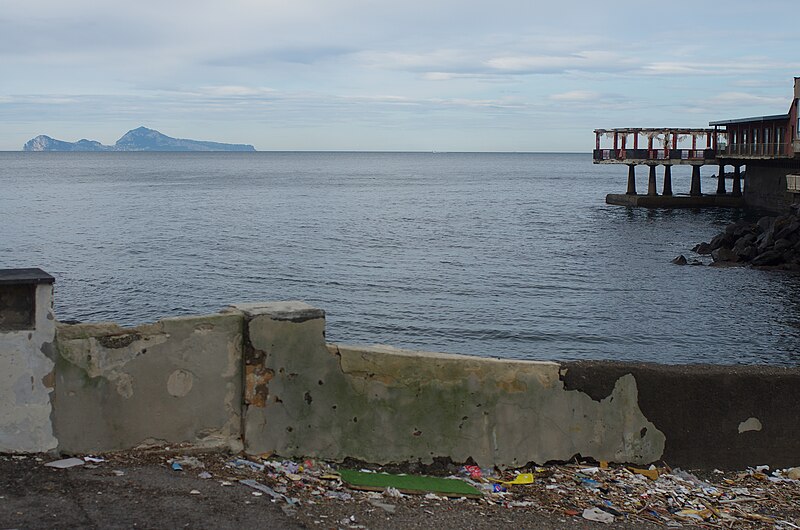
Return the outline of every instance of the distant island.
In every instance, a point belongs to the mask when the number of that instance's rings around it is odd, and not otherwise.
[[[24,151],[92,152],[169,151],[187,152],[206,151],[256,151],[252,145],[242,144],[232,144],[174,138],[165,135],[155,130],[144,127],[140,127],[129,131],[124,135],[112,146],[104,145],[97,141],[82,139],[76,142],[68,142],[55,139],[45,135],[40,135],[26,142],[23,147]]]

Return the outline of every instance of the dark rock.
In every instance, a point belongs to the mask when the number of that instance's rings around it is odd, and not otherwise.
[[[775,251],[782,252],[793,247],[792,242],[786,239],[777,239],[774,244],[773,248]]]
[[[739,252],[736,253],[742,261],[750,261],[758,255],[758,252],[755,246],[750,245],[745,247]]]
[[[784,239],[788,239],[797,232],[798,228],[800,228],[800,223],[795,220],[775,234],[775,240]]]
[[[679,255],[670,262],[677,265],[686,265],[688,262],[685,256],[681,255]]]
[[[712,249],[709,243],[702,242],[694,247],[692,250],[694,252],[701,255],[708,255],[711,253]]]
[[[769,250],[765,252],[760,254],[753,259],[751,263],[755,266],[771,266],[779,264],[783,261],[783,257],[782,253],[774,250]]]
[[[759,236],[756,242],[759,252],[764,252],[772,246],[774,242],[773,234],[772,231],[767,231]]]
[[[765,216],[759,219],[756,224],[761,230],[763,232],[768,231],[772,226],[774,222],[774,217]]]
[[[730,249],[723,247],[713,250],[711,256],[715,262],[719,261],[728,262],[734,262],[734,263],[739,261],[739,256],[734,252]]]
[[[721,233],[714,237],[709,244],[712,251],[721,247],[728,247],[732,246],[733,240],[733,235],[725,233]]]
[[[756,241],[756,237],[753,233],[748,233],[738,239],[732,248],[732,250],[738,254],[741,254],[741,251],[745,248],[752,245]]]

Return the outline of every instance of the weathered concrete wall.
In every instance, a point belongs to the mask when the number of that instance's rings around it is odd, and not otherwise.
[[[800,400],[800,369],[759,366],[665,365],[605,362],[564,363],[562,379],[566,388],[586,393],[599,402],[611,395],[621,377],[635,377],[638,390],[638,405],[644,414],[667,437],[661,459],[672,465],[693,468],[737,468],[765,464],[775,467],[795,466],[800,458],[800,425],[796,420],[796,407]]]
[[[620,376],[609,396],[598,402],[583,392],[567,390],[560,380],[558,363],[509,361],[464,356],[336,345],[325,346],[323,313],[301,304],[243,308],[255,359],[262,363],[262,399],[247,406],[245,417],[245,444],[250,453],[270,451],[285,455],[308,455],[338,460],[349,457],[377,462],[429,460],[444,455],[460,462],[471,458],[481,465],[520,466],[532,461],[566,460],[578,453],[604,460],[647,463],[660,459],[664,449],[665,437],[641,412],[638,405],[636,380],[631,376]]]
[[[240,447],[242,372],[242,316],[238,314],[215,315],[164,319],[154,324],[125,329],[113,324],[59,325],[57,335],[58,349],[54,425],[59,449],[68,452],[84,452],[131,448],[146,443],[166,443],[188,442],[200,445]]]
[[[743,194],[747,207],[762,209],[777,213],[783,213],[789,210],[794,198],[792,193],[787,192],[786,175],[793,171],[787,167],[772,167],[764,165],[748,164],[746,172],[746,181]]]
[[[794,466],[800,453],[800,425],[795,421],[794,408],[800,400],[800,369],[732,366],[676,366],[614,362],[568,363],[514,361],[435,353],[403,351],[384,346],[359,347],[325,343],[325,312],[299,302],[238,305],[216,315],[174,318],[134,328],[121,328],[113,324],[59,325],[56,333],[51,308],[51,286],[37,286],[36,330],[0,333],[0,451],[41,451],[88,452],[132,448],[144,443],[187,443],[245,449],[252,454],[270,451],[283,456],[309,456],[337,460],[353,458],[380,463],[407,461],[431,462],[436,456],[502,467],[569,459],[577,454],[599,460],[645,464],[662,460],[675,467],[740,468],[751,465]]]
[[[9,301],[3,304],[13,316],[7,319],[8,326],[0,333],[0,452],[43,452],[55,449],[57,442],[51,426],[51,394],[53,390],[53,372],[52,347],[55,331],[55,322],[52,309],[53,284],[30,285],[34,300],[35,304],[33,323],[25,314],[26,310],[17,307],[17,301]],[[15,286],[10,297],[17,298],[19,287]]]

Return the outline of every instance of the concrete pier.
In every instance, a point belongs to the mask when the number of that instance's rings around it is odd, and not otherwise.
[[[672,196],[673,194],[672,190],[671,169],[671,165],[665,165],[664,172],[663,190],[662,195],[665,196]]]
[[[627,188],[626,195],[637,195],[635,177],[635,165],[631,163],[628,167],[628,175]]]
[[[657,196],[656,185],[657,187],[656,178],[656,165],[650,165],[649,168],[648,191],[647,196]]]
[[[702,195],[701,187],[700,170],[700,165],[692,165],[692,172],[691,183],[690,196],[697,197]]]
[[[734,165],[734,174],[732,194],[735,197],[741,197],[742,195],[741,182],[741,178],[740,165]]]
[[[663,195],[659,196],[639,195],[615,194],[608,194],[606,197],[606,204],[623,206],[653,208],[692,208],[715,207],[738,208],[744,207],[744,201],[742,196],[737,197],[730,195],[702,195],[698,196],[684,195]]]
[[[722,195],[726,194],[725,177],[725,164],[721,163],[719,165],[717,192],[716,190],[717,195]]]

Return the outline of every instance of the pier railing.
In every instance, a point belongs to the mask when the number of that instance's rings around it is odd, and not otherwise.
[[[656,162],[661,161],[676,161],[680,160],[689,161],[706,161],[716,159],[716,150],[712,149],[666,149],[595,149],[593,155],[595,161],[652,161]]]
[[[749,143],[747,144],[734,144],[725,146],[720,149],[720,156],[766,157],[776,157],[789,156],[787,150],[786,145],[782,143],[753,144]]]

